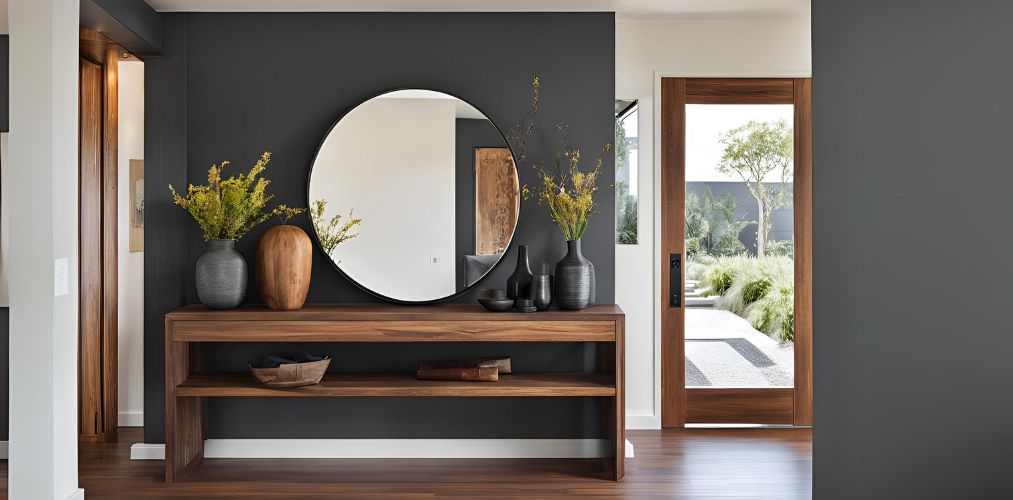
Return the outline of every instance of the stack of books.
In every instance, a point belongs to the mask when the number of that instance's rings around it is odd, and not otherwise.
[[[485,358],[458,360],[420,361],[416,376],[420,379],[433,380],[465,381],[486,382],[497,382],[500,374],[511,374],[511,359],[507,357],[489,357]]]

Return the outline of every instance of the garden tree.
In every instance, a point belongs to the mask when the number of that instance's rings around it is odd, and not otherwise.
[[[787,190],[788,183],[792,181],[793,171],[793,139],[792,130],[784,118],[773,122],[762,122],[750,121],[744,125],[721,134],[719,141],[725,148],[717,168],[721,173],[740,176],[758,203],[757,256],[761,258],[765,256],[767,237],[771,228],[771,214],[773,210],[790,204],[791,199]],[[779,182],[763,182],[772,174],[776,175]]]
[[[638,210],[636,197],[629,193],[630,162],[630,145],[627,141],[624,120],[617,119],[615,123],[615,164],[616,214],[617,244],[637,244]]]
[[[734,196],[728,192],[722,192],[716,197],[709,186],[700,195],[691,191],[686,193],[686,206],[685,213],[687,254],[700,253],[715,256],[729,256],[741,254],[746,250],[738,237],[743,228],[752,222],[737,218],[736,213],[738,208]]]

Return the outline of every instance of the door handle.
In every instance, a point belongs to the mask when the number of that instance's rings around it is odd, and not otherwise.
[[[682,308],[682,303],[683,286],[682,283],[682,258],[681,254],[670,254],[669,265],[670,278],[669,303],[669,308]]]

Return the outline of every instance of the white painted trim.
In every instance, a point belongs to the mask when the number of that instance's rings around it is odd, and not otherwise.
[[[134,443],[130,449],[130,460],[164,460],[164,450],[165,444],[160,444]]]
[[[205,458],[598,458],[606,456],[606,441],[598,439],[207,439],[205,443]],[[135,460],[164,460],[164,444],[135,443],[131,447],[130,459]],[[634,446],[627,440],[625,446],[627,459],[634,456]]]
[[[645,429],[656,430],[661,428],[661,418],[656,414],[654,415],[627,415],[626,420],[626,429]]]
[[[662,301],[661,281],[659,263],[662,242],[661,235],[662,231],[661,214],[662,201],[661,196],[662,160],[661,129],[662,115],[661,90],[662,74],[655,70],[654,75],[653,116],[653,173],[654,227],[652,277],[654,291],[653,318],[654,340],[654,357],[653,361],[654,375],[654,414],[658,420],[658,428],[661,428],[662,412],[662,333],[661,329]]]
[[[118,427],[143,427],[144,423],[143,415],[143,411],[120,411],[118,414]]]
[[[9,445],[8,441],[0,441],[0,460],[5,460],[9,458]]]
[[[85,496],[84,489],[78,488],[65,499],[67,500],[84,500]]]

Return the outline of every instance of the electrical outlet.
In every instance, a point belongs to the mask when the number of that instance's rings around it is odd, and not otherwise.
[[[54,263],[54,287],[55,297],[60,297],[69,293],[69,262],[67,258],[57,258]]]

